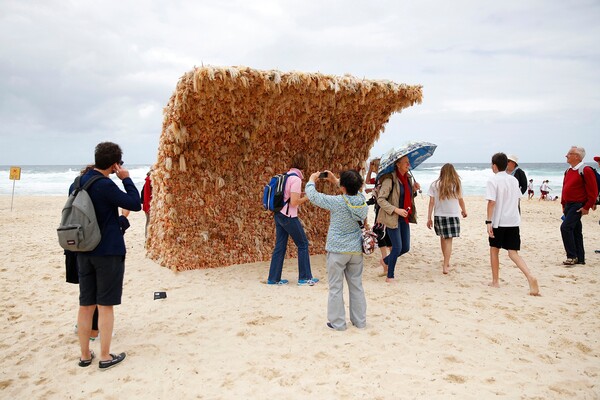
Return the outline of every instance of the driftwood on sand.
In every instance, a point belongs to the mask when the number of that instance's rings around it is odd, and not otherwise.
[[[390,82],[360,79],[350,76],[332,76],[315,73],[264,71],[241,67],[201,67],[191,70],[182,76],[165,109],[157,161],[152,171],[153,195],[151,206],[151,221],[147,242],[148,255],[162,265],[175,270],[197,269],[268,260],[273,249],[275,233],[271,212],[263,210],[261,203],[263,187],[272,175],[287,171],[291,157],[300,150],[308,154],[310,166],[307,175],[316,170],[328,169],[336,173],[349,168],[361,168],[368,157],[369,151],[392,114],[421,101],[423,88]],[[301,215],[310,244],[310,254],[323,253],[328,221],[328,213],[306,203],[302,208]],[[294,246],[289,246],[288,256],[295,256]]]

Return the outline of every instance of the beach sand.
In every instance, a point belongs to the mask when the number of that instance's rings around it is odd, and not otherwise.
[[[128,353],[124,364],[104,372],[99,371],[95,361],[90,368],[78,368],[79,346],[74,330],[78,305],[78,286],[65,283],[64,258],[55,235],[65,197],[16,197],[11,212],[9,195],[0,198],[1,245],[0,250],[0,357],[0,397],[7,399],[37,398],[42,399],[240,399],[244,398],[319,399],[391,399],[416,398],[439,399],[595,399],[600,398],[600,257],[594,250],[600,248],[599,210],[583,218],[587,265],[569,269],[561,265],[565,258],[559,231],[561,210],[559,202],[522,201],[521,254],[539,281],[542,297],[529,296],[527,281],[502,250],[499,289],[486,286],[491,279],[487,238],[485,228],[485,201],[479,197],[466,198],[468,217],[462,220],[462,237],[454,240],[451,274],[443,276],[438,236],[426,228],[427,196],[417,198],[419,224],[411,228],[411,252],[400,258],[396,272],[397,284],[386,284],[379,274],[378,252],[365,258],[364,283],[367,299],[367,328],[361,331],[351,326],[344,333],[326,329],[327,280],[324,255],[311,256],[313,274],[322,280],[315,287],[297,287],[297,260],[286,260],[283,277],[291,280],[288,286],[277,287],[264,285],[270,263],[264,262],[176,273],[144,257],[144,213],[132,213],[126,238],[127,256],[123,303],[115,308],[115,330],[111,351]],[[153,291],[167,291],[167,299],[153,301]],[[98,355],[99,342],[91,345]]]

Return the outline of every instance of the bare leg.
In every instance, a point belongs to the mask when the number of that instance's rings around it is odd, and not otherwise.
[[[100,360],[103,361],[111,360],[112,358],[110,355],[110,348],[113,330],[114,322],[114,315],[113,306],[106,306],[98,305],[99,311],[99,329],[102,334],[100,341],[101,341],[101,351]]]
[[[452,249],[452,238],[444,238],[440,237],[440,241],[443,257],[444,258],[443,265],[443,274],[448,274],[450,266],[450,260]]]
[[[81,360],[87,360],[91,359],[91,355],[89,345],[89,340],[91,332],[93,314],[94,314],[96,305],[90,306],[80,306],[78,314],[78,322],[77,326],[78,330],[78,336],[80,344],[81,354]]]
[[[528,281],[530,289],[530,295],[535,296],[540,296],[538,283],[536,278],[532,275],[524,260],[518,253],[518,251],[514,250],[509,250],[508,253],[509,257],[524,274]]]
[[[388,267],[383,260],[390,252],[390,247],[380,247],[381,255],[380,263],[383,269],[382,275],[381,273],[380,276],[387,276],[388,268]]]
[[[490,247],[490,259],[492,274],[492,281],[489,286],[498,288],[499,286],[499,248],[494,247]]]

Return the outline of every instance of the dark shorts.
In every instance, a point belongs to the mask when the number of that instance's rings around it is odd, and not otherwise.
[[[489,238],[489,243],[490,247],[501,248],[508,250],[513,250],[520,251],[520,233],[518,225],[517,227],[503,227],[493,228],[494,238]]]
[[[451,238],[460,236],[460,220],[458,217],[454,217],[434,216],[434,228],[436,235],[437,235],[443,238]]]
[[[386,229],[384,225],[380,223],[376,223],[373,227],[373,231],[377,236],[377,244],[379,248],[384,247],[391,247],[392,245],[391,240],[387,234]]]
[[[385,236],[381,239],[378,238],[377,240],[377,244],[379,248],[384,247],[391,247],[392,245],[389,235],[385,234]]]
[[[532,190],[528,190],[528,194],[534,194],[534,191]]]
[[[124,274],[124,266],[125,256],[90,256],[80,252],[77,259],[79,271],[79,281],[80,293],[79,302],[81,306],[100,305],[108,306],[121,304],[122,291]]]

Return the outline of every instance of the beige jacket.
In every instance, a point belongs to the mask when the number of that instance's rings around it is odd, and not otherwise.
[[[394,229],[398,228],[398,221],[399,215],[393,212],[397,208],[402,208],[399,206],[400,192],[400,183],[395,173],[384,175],[381,179],[381,185],[377,197],[377,202],[380,208],[376,222],[380,222],[387,227]],[[411,208],[413,211],[409,216],[409,222],[413,223],[417,223],[414,199],[416,193],[413,189],[414,183],[411,177],[409,177],[409,185],[411,188],[412,193],[411,202]]]

